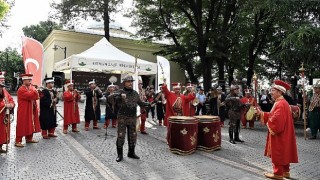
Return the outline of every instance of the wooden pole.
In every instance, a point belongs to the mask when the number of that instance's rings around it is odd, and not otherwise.
[[[305,84],[305,70],[303,66],[303,62],[302,65],[300,69],[299,70],[301,73],[302,80],[303,96],[303,106],[302,104],[303,112],[304,128],[304,138],[306,141],[307,136],[306,131],[306,122],[307,124],[306,119],[306,99]]]

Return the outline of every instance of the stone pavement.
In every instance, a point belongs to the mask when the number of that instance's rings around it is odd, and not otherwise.
[[[169,150],[165,141],[166,131],[165,127],[157,126],[157,123],[149,119],[147,124],[149,135],[143,135],[138,132],[138,140],[136,149],[136,153],[140,156],[141,160],[134,160],[126,157],[128,147],[125,143],[124,150],[124,160],[118,164],[115,160],[116,156],[116,149],[115,145],[116,137],[116,129],[108,127],[108,135],[105,139],[105,129],[84,131],[84,121],[79,125],[80,133],[74,133],[69,130],[68,135],[62,134],[62,122],[59,116],[59,125],[57,129],[57,133],[58,137],[47,140],[42,139],[40,133],[35,135],[35,139],[39,140],[39,144],[27,144],[25,148],[19,149],[14,146],[15,130],[15,120],[12,124],[11,141],[8,154],[0,154],[0,179],[76,179],[179,179],[207,179],[230,180],[265,179],[262,174],[266,171],[272,171],[270,159],[263,156],[266,133],[266,127],[261,127],[257,121],[255,130],[242,129],[240,134],[245,143],[233,145],[228,142],[228,136],[227,127],[222,128],[222,146],[221,150],[209,153],[200,151],[197,151],[191,155],[183,156],[172,154]],[[319,140],[304,140],[302,129],[296,128],[297,139],[300,163],[291,165],[291,174],[294,179],[319,179],[320,175],[320,171]],[[63,102],[60,102],[58,109],[61,114],[63,114],[62,106]],[[83,109],[83,103],[80,103],[80,109]],[[84,111],[81,111],[81,118],[83,118]],[[104,113],[104,105],[100,108]]]

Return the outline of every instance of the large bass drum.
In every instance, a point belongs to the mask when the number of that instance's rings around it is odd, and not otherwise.
[[[221,127],[220,120],[219,116],[212,116],[205,115],[201,116],[194,116],[199,120],[198,129],[198,142],[197,149],[210,152],[211,151],[217,150],[221,148]]]
[[[167,139],[170,151],[173,153],[183,155],[187,155],[193,153],[196,149],[197,145],[198,125],[198,121],[197,119],[193,117],[181,116],[172,116],[168,118],[168,126]]]

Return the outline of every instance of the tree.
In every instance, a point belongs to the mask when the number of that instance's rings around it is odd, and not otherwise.
[[[46,21],[42,21],[39,23],[40,24],[34,25],[23,27],[23,31],[25,36],[35,39],[42,43],[52,31],[52,30],[57,29],[62,29],[62,26],[50,20]]]
[[[60,3],[52,3],[52,7],[58,11],[58,13],[54,16],[59,18],[63,25],[64,24],[65,24],[69,27],[73,26],[78,22],[80,17],[81,18],[86,20],[91,17],[95,20],[100,21],[102,20],[104,22],[104,26],[105,36],[108,41],[110,38],[109,28],[110,18],[110,13],[112,12],[116,12],[116,7],[124,1],[122,0],[94,0],[90,1],[84,0],[65,0]]]
[[[179,57],[174,60],[184,63],[190,77],[194,74],[192,66],[196,59],[199,59],[205,92],[211,88],[212,73],[212,69],[215,57],[214,51],[210,47],[210,43],[212,43],[215,35],[229,30],[229,23],[233,21],[233,14],[237,7],[237,1],[235,0],[229,2],[210,0],[201,0],[197,1],[191,0],[181,0],[177,1],[163,0],[148,1],[142,0],[136,0],[135,9],[130,15],[135,18],[133,25],[139,27],[138,34],[148,40],[159,39],[170,39],[175,47],[166,46],[164,51],[165,51],[172,56]],[[222,76],[224,75],[224,71],[222,69]],[[217,37],[215,40],[220,41]]]
[[[2,36],[3,31],[8,28],[8,25],[6,25],[8,15],[9,17],[10,15],[10,10],[14,5],[15,1],[11,1],[9,2],[2,0],[0,0],[0,36]]]
[[[12,90],[14,90],[15,87],[17,87],[17,82],[13,75],[16,73],[24,73],[25,70],[23,62],[22,57],[16,50],[10,48],[6,48],[4,51],[0,51],[0,61],[1,63],[0,70],[6,72],[5,80],[6,84],[11,85]]]
[[[4,0],[0,0],[0,21],[4,18],[6,14],[9,10],[9,4],[7,4]]]

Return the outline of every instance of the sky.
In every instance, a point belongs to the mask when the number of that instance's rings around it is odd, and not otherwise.
[[[41,21],[45,21],[48,19],[48,15],[50,11],[50,4],[51,0],[15,0],[15,6],[11,10],[11,15],[8,19],[8,25],[10,25],[10,28],[4,31],[3,35],[0,38],[0,51],[1,51],[8,47],[16,48],[19,53],[21,50],[21,37],[23,34],[22,28],[26,26],[35,25]],[[130,31],[133,29],[128,26],[131,24],[131,19],[124,18],[121,13],[116,14],[113,19],[117,19],[122,26]],[[132,0],[124,0],[123,8],[130,8],[132,4]]]

